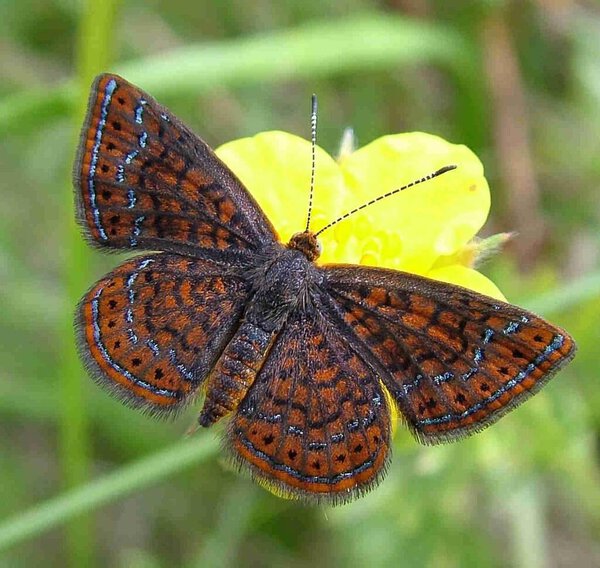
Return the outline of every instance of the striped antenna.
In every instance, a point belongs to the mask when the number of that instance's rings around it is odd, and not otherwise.
[[[355,213],[377,202],[394,195],[404,190],[427,181],[435,178],[445,173],[453,170],[458,167],[455,165],[449,165],[443,167],[432,173],[414,181],[404,186],[395,189],[369,201],[351,210],[328,224],[317,232],[315,236],[319,235],[333,226],[349,217]]]
[[[309,232],[312,211],[315,174],[315,154],[316,142],[317,120],[317,99],[316,94],[313,94],[311,98],[311,174],[309,196],[309,202],[305,232]]]

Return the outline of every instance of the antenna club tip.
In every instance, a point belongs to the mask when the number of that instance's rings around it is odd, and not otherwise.
[[[311,97],[311,106],[313,114],[316,112],[317,106],[317,96],[314,92]]]
[[[443,167],[437,170],[434,175],[436,176],[441,175],[449,171],[455,170],[458,166],[456,164],[452,164]]]

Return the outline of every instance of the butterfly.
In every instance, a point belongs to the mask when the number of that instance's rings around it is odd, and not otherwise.
[[[205,143],[149,95],[118,76],[104,73],[94,80],[74,170],[78,217],[90,242],[104,249],[154,251],[128,260],[101,279],[83,297],[75,313],[79,350],[91,377],[128,405],[158,416],[174,416],[203,392],[199,426],[207,427],[228,416],[224,443],[234,463],[280,494],[313,502],[344,503],[374,487],[383,477],[390,459],[392,405],[418,440],[426,445],[457,439],[483,429],[539,390],[575,353],[575,343],[566,332],[525,310],[460,287],[389,269],[351,265],[317,265],[320,248],[315,233],[308,230],[295,234],[287,244],[281,243],[271,223],[245,187]]]

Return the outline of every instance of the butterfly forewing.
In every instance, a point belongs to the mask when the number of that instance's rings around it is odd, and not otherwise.
[[[327,268],[327,289],[330,295],[329,314],[345,331],[380,371],[382,380],[417,437],[423,442],[434,443],[472,433],[490,424],[538,390],[562,366],[573,356],[576,345],[567,333],[529,312],[460,287],[404,273],[375,268],[338,266]]]
[[[248,290],[244,281],[214,262],[163,253],[132,260],[122,265],[99,281],[82,299],[77,314],[81,352],[88,367],[98,382],[129,404],[157,414],[166,414],[177,411],[198,388],[237,326],[248,297]]]
[[[233,417],[228,434],[229,444],[239,465],[250,466],[257,478],[285,495],[301,497],[315,501],[344,502],[357,493],[368,490],[382,477],[388,458],[390,438],[389,410],[377,376],[338,332],[317,313],[298,311],[288,322],[280,334],[255,382]]]
[[[96,244],[114,248],[160,250],[222,258],[255,250],[275,240],[275,234],[271,224],[239,181],[215,155],[210,148],[150,96],[116,75],[101,75],[94,82],[74,173],[81,219],[88,233]]]

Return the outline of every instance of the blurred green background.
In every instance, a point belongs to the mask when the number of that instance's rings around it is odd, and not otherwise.
[[[0,566],[106,566],[152,568],[166,566],[477,566],[560,567],[600,565],[600,474],[599,470],[600,388],[597,359],[600,340],[600,5],[593,1],[302,0],[149,1],[1,0],[0,9]],[[117,71],[158,98],[213,146],[263,130],[280,129],[307,136],[310,93],[320,95],[320,145],[334,153],[344,126],[352,125],[362,145],[384,134],[421,129],[470,146],[483,160],[492,190],[492,212],[483,234],[516,230],[519,237],[483,269],[510,299],[568,329],[579,343],[578,357],[541,393],[482,434],[449,446],[421,447],[401,427],[396,435],[392,467],[382,486],[364,498],[340,508],[312,508],[276,498],[220,464],[217,432],[208,431],[183,439],[195,411],[173,423],[158,423],[123,407],[93,385],[76,360],[71,320],[75,303],[86,288],[120,259],[88,250],[74,225],[70,171],[91,78],[99,71]]]

